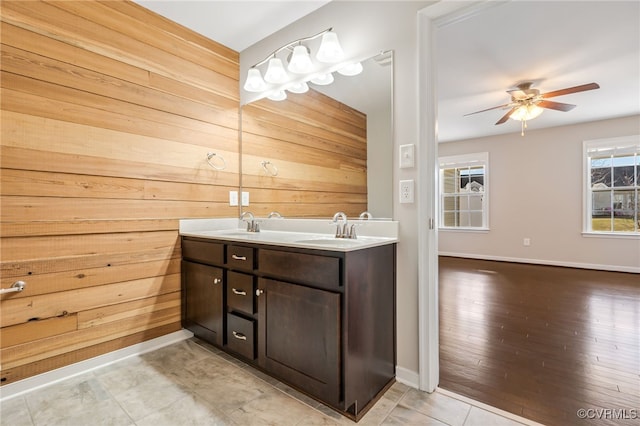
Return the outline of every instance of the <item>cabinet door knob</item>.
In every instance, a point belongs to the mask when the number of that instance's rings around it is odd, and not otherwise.
[[[215,277],[217,278],[213,278],[213,284],[219,284],[223,281],[221,280],[223,279],[219,278]]]
[[[232,288],[232,292],[237,295],[245,296],[247,295],[246,291],[238,290],[236,288]]]
[[[246,256],[240,256],[233,254],[232,253],[232,257],[234,260],[238,260],[245,261],[247,260]]]
[[[233,336],[237,339],[242,340],[247,340],[247,338],[244,334],[234,331],[232,331]]]
[[[264,293],[264,290],[260,289],[257,289],[256,292],[256,296],[259,296]]]

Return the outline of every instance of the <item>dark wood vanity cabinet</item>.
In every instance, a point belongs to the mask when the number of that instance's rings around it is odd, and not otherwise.
[[[321,401],[357,421],[394,380],[396,359],[395,306],[396,247],[392,244],[345,252],[273,246],[264,244],[241,243],[183,237],[183,320],[185,328],[192,330],[197,336],[241,358],[280,380]],[[223,276],[223,285],[212,284],[215,276]],[[194,250],[206,253],[193,254]]]
[[[191,331],[197,336],[216,345],[222,346],[224,335],[223,330],[224,294],[223,279],[224,269],[187,261],[182,261],[182,281],[183,291],[182,318],[183,326]]]
[[[260,329],[259,356],[259,363],[261,367],[294,386],[316,397],[333,406],[339,406],[341,395],[341,297],[340,293],[264,278],[259,278],[259,291],[263,292],[259,297],[259,325]]]

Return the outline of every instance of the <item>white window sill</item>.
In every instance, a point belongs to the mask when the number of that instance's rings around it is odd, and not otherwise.
[[[583,237],[592,238],[602,238],[625,239],[640,239],[640,233],[625,233],[617,232],[619,233],[611,232],[603,232],[583,231],[582,234]]]

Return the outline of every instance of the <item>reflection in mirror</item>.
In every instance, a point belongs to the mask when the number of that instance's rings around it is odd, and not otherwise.
[[[250,211],[258,217],[266,217],[271,211],[278,211],[285,217],[332,217],[335,212],[343,211],[351,218],[357,218],[363,211],[369,211],[375,219],[392,218],[392,139],[393,135],[392,104],[393,58],[392,52],[386,52],[363,61],[363,73],[350,77],[335,73],[335,82],[327,86],[310,85],[310,90],[303,94],[287,93],[287,99],[282,101],[263,99],[242,106],[241,151],[241,190],[249,193],[250,205],[242,207],[242,211]]]

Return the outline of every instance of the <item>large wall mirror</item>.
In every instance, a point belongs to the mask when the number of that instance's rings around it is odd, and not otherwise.
[[[334,73],[335,82],[325,86],[308,85],[312,88],[304,94],[288,94],[287,99],[282,101],[263,99],[242,106],[241,183],[242,191],[249,192],[249,206],[241,207],[241,211],[251,211],[256,217],[264,217],[275,210],[285,217],[332,217],[335,212],[343,211],[350,217],[357,217],[361,212],[369,211],[374,219],[392,218],[393,122],[393,52],[389,51],[374,56],[363,61],[363,73],[350,77]]]

